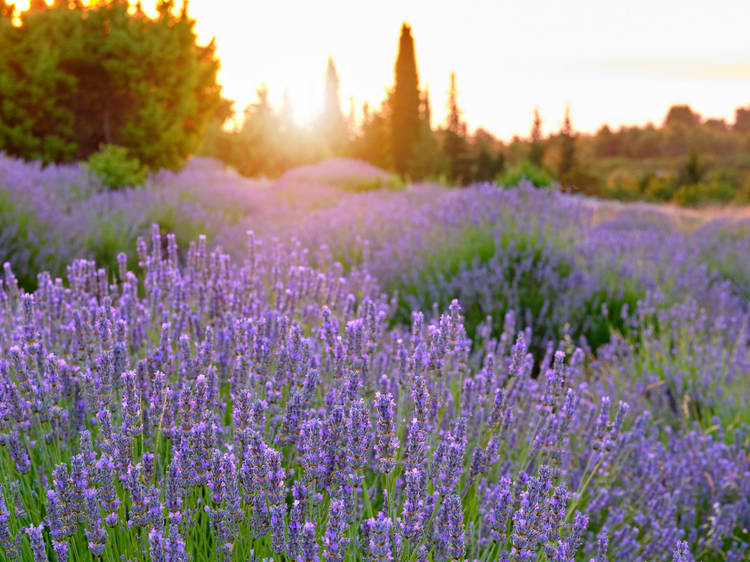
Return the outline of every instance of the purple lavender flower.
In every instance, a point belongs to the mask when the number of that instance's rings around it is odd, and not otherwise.
[[[364,401],[360,399],[352,402],[350,409],[347,425],[347,463],[352,476],[352,481],[357,485],[362,479],[362,472],[367,461],[372,440],[372,436],[370,432],[370,424],[368,412],[365,406]]]
[[[447,527],[444,532],[446,533],[447,553],[451,560],[463,560],[465,553],[463,514],[461,503],[459,496],[455,494],[450,494],[444,499],[445,503],[444,508],[446,512],[445,516]]]
[[[316,528],[315,523],[309,520],[306,520],[302,531],[301,548],[301,552],[298,558],[298,562],[317,562],[319,547],[316,540]]]
[[[101,557],[105,549],[107,538],[107,532],[105,528],[99,512],[99,503],[96,490],[92,488],[87,488],[84,493],[85,505],[86,508],[85,517],[87,519],[88,527],[85,531],[89,549],[95,556]]]
[[[149,552],[152,562],[165,562],[166,559],[163,544],[164,537],[162,531],[158,529],[151,529],[148,534],[149,548]]]
[[[18,556],[18,547],[17,540],[12,536],[9,525],[10,514],[2,498],[0,496],[0,544],[5,552],[7,557],[11,560],[15,560]]]
[[[162,539],[163,550],[165,562],[188,562],[189,558],[185,548],[185,543],[177,528],[178,527],[170,526],[168,536]]]
[[[115,467],[112,459],[108,454],[104,454],[96,461],[96,476],[95,481],[99,487],[98,493],[102,507],[105,513],[105,522],[111,528],[116,524],[118,517],[117,512],[120,501],[115,487]]]
[[[402,522],[404,538],[413,543],[419,542],[424,531],[424,524],[423,519],[425,504],[425,476],[423,471],[418,468],[414,468],[406,471],[404,475],[406,483],[405,490],[406,497],[403,505]]]
[[[285,528],[286,504],[273,504],[269,507],[270,517],[271,537],[272,547],[275,553],[279,555],[283,554],[286,549]]]
[[[678,541],[673,550],[672,555],[672,562],[693,562],[694,559],[689,549],[686,541]]]
[[[393,417],[394,400],[391,394],[376,393],[375,397],[377,420],[375,440],[375,451],[377,463],[377,470],[383,474],[387,474],[392,470],[396,463],[396,455],[399,444],[394,432]]]
[[[334,562],[343,560],[344,552],[348,543],[348,539],[346,538],[347,524],[345,516],[345,506],[343,501],[338,499],[332,499],[329,506],[328,522],[323,540],[325,546],[324,553],[325,559]]]
[[[46,562],[47,560],[45,540],[43,534],[43,525],[41,524],[37,526],[31,525],[24,530],[28,536],[32,552],[35,562]]]
[[[490,506],[488,516],[488,521],[490,529],[490,536],[493,541],[503,544],[506,538],[507,526],[511,513],[512,507],[512,481],[507,478],[501,478],[500,482],[494,486],[490,498]]]
[[[296,559],[302,546],[302,541],[304,514],[304,493],[300,487],[295,483],[293,494],[294,498],[290,512],[288,528],[287,543],[287,555],[292,559]]]
[[[383,562],[394,560],[391,537],[391,532],[393,524],[390,518],[382,512],[379,512],[377,518],[370,518],[365,523],[369,529],[369,549],[373,560]]]

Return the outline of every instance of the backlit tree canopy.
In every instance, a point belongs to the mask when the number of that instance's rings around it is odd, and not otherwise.
[[[122,145],[149,168],[177,167],[199,146],[206,123],[222,101],[216,77],[219,64],[214,52],[213,42],[206,46],[197,46],[193,20],[188,17],[185,7],[176,15],[173,2],[159,2],[157,16],[152,19],[138,8],[130,9],[126,0],[113,0],[88,6],[77,3],[57,2],[52,8],[38,3],[21,15],[20,25],[13,25],[13,13],[4,3],[0,12],[0,113],[0,150],[28,159],[40,159],[46,162],[60,162],[86,158],[105,144]]]

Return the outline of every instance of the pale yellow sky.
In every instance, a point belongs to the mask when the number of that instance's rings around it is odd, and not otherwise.
[[[201,42],[216,37],[224,95],[236,100],[237,110],[255,99],[255,88],[265,82],[276,104],[288,90],[298,122],[308,121],[320,107],[327,56],[332,55],[340,76],[342,109],[346,113],[353,95],[358,117],[364,100],[377,107],[392,83],[400,24],[405,20],[412,26],[421,86],[429,85],[435,126],[445,118],[450,71],[456,71],[459,102],[471,130],[481,125],[505,140],[515,134],[528,136],[534,107],[539,107],[546,131],[559,129],[568,103],[575,129],[592,131],[605,122],[612,125],[660,122],[672,103],[688,103],[705,116],[733,119],[735,107],[750,104],[750,6],[746,0],[633,0],[617,2],[586,0],[544,1],[536,0],[470,1],[427,0],[363,2],[352,0],[274,0],[192,0],[189,5]]]

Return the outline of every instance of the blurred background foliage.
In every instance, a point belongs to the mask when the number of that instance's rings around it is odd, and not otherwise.
[[[457,187],[487,181],[510,187],[525,178],[538,187],[558,183],[564,190],[626,201],[672,202],[688,206],[750,202],[750,106],[736,109],[734,122],[703,117],[684,104],[669,107],[662,123],[612,129],[605,124],[593,134],[577,132],[569,107],[560,131],[544,136],[538,110],[532,116],[529,136],[502,141],[480,127],[470,132],[462,116],[459,78],[451,73],[447,101],[448,115],[444,123],[432,124],[430,92],[420,86],[412,28],[402,24],[392,84],[378,108],[365,103],[358,113],[350,100],[348,114],[341,110],[338,73],[333,59],[326,61],[322,111],[315,122],[305,127],[297,124],[287,95],[278,108],[271,105],[267,86],[258,87],[256,101],[237,113],[231,100],[223,99],[216,75],[219,63],[212,44],[199,46],[184,4],[179,10],[172,1],[159,1],[157,15],[151,18],[124,0],[116,0],[84,6],[78,2],[32,2],[29,10],[19,14],[4,0],[0,0],[0,119],[0,152],[46,164],[90,160],[90,167],[110,189],[142,184],[147,171],[180,168],[191,155],[212,156],[245,177],[278,178],[291,169],[333,157],[358,158],[400,177],[403,182],[436,181]]]

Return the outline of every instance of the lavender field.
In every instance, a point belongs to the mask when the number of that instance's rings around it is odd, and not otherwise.
[[[456,190],[433,184],[404,185],[366,163],[341,159],[289,172],[276,181],[247,180],[224,170],[213,161],[195,159],[181,172],[158,172],[142,188],[110,191],[79,165],[41,167],[0,155],[0,260],[5,262],[0,295],[0,560],[201,561],[205,560],[374,561],[510,560],[521,561],[615,560],[734,561],[750,560],[750,218],[677,218],[650,207],[609,203],[534,187],[479,184]]]

